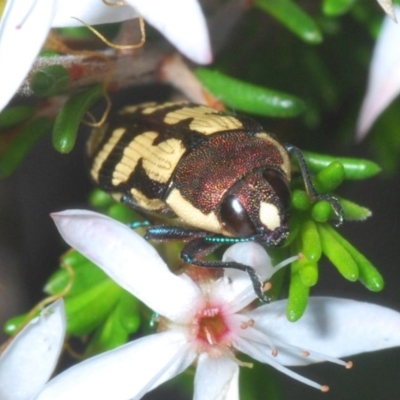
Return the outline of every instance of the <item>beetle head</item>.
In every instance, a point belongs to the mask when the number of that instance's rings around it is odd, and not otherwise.
[[[241,237],[247,237],[255,235],[260,235],[259,241],[265,243],[269,246],[275,247],[283,244],[288,235],[288,222],[289,214],[290,194],[288,182],[283,173],[272,169],[256,170],[245,177],[238,182],[228,191],[221,204],[219,213],[221,222],[225,230],[230,236]]]

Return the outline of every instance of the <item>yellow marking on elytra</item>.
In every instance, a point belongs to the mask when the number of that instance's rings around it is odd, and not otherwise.
[[[112,135],[109,139],[105,146],[101,149],[95,158],[93,164],[91,171],[92,177],[97,181],[99,177],[99,172],[104,162],[109,156],[120,139],[127,129],[123,128],[118,128],[113,131]],[[91,134],[96,136],[96,130]]]
[[[92,157],[97,150],[98,150],[100,143],[101,143],[108,128],[109,123],[106,123],[100,127],[93,129],[92,133],[87,143],[87,150],[89,157]]]
[[[120,115],[125,115],[134,113],[141,109],[157,105],[157,103],[155,102],[149,102],[147,103],[143,103],[139,105],[128,105],[121,109],[118,113]]]
[[[276,206],[272,204],[264,202],[260,202],[260,210],[259,214],[260,220],[268,229],[272,231],[279,227],[281,224],[281,220],[279,214],[279,212]]]
[[[142,113],[146,115],[152,114],[153,112],[168,108],[172,106],[176,106],[181,104],[183,105],[188,103],[184,102],[167,102],[165,103],[160,104],[154,103],[147,103],[141,106],[142,110]]]
[[[284,172],[289,182],[291,178],[291,167],[290,158],[287,152],[281,143],[280,143],[272,137],[272,136],[265,132],[261,132],[254,135],[257,137],[272,143],[276,149],[278,149],[282,157],[283,161],[281,165],[280,166]]]
[[[172,111],[166,114],[164,121],[167,124],[173,125],[187,119],[192,119],[189,126],[190,129],[206,135],[210,135],[217,132],[231,130],[240,129],[244,127],[240,120],[232,116],[226,115],[221,115],[219,111],[205,106],[199,106],[197,107],[183,107],[177,110]]]
[[[137,204],[144,209],[151,211],[157,211],[161,209],[165,206],[165,204],[162,200],[158,199],[150,199],[146,196],[140,191],[134,188],[133,187],[130,191]]]
[[[112,178],[112,184],[116,186],[122,182],[125,182],[136,167],[140,160],[142,160],[142,165],[149,178],[160,183],[167,183],[174,171],[181,157],[186,150],[180,140],[173,138],[163,141],[156,145],[153,145],[154,139],[158,136],[158,132],[148,131],[134,138],[124,150],[122,158],[115,168]]]
[[[175,213],[177,216],[190,225],[194,226],[194,227],[217,233],[222,233],[222,227],[215,213],[211,211],[209,214],[205,214],[191,204],[190,202],[183,198],[183,197],[178,189],[174,188],[167,197],[166,202]]]

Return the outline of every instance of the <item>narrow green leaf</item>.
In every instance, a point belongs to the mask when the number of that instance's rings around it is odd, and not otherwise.
[[[75,266],[89,262],[89,260],[83,255],[79,252],[74,249],[70,249],[69,251],[64,254],[61,258],[61,262],[65,265],[67,265],[73,268]]]
[[[100,84],[87,89],[87,90],[69,98],[61,108],[54,125],[53,132],[53,145],[56,150],[62,153],[69,153],[74,147],[79,126],[87,110],[93,106],[96,102],[100,100],[104,92],[104,86]]]
[[[114,203],[114,201],[110,195],[102,190],[98,189],[96,189],[91,192],[90,196],[89,201],[92,206],[96,208],[103,208],[108,207]]]
[[[198,68],[195,72],[197,76],[202,82],[214,95],[228,106],[234,109],[264,116],[279,117],[293,117],[302,113],[305,109],[305,105],[302,100],[294,96],[285,93],[262,87],[252,84],[230,77],[219,72],[204,68]]]
[[[303,284],[309,287],[311,287],[315,285],[318,281],[319,275],[318,264],[314,262],[309,261],[308,259],[304,257],[304,258],[299,260],[299,275]]]
[[[74,273],[72,286],[67,296],[74,296],[87,291],[104,281],[109,280],[108,276],[99,268],[94,264],[88,260],[72,267]],[[61,268],[53,274],[48,280],[44,289],[47,294],[57,294],[64,290],[70,282],[71,277],[68,271],[64,268]]]
[[[111,217],[112,218],[124,223],[129,223],[133,221],[137,218],[137,216],[133,210],[129,208],[125,205],[120,203],[116,203],[114,204],[113,204],[108,208],[107,215]]]
[[[365,207],[359,205],[353,202],[343,198],[337,196],[343,209],[345,217],[345,220],[350,221],[362,221],[368,218],[372,215],[372,211]]]
[[[314,263],[317,263],[321,257],[322,251],[321,242],[316,223],[313,220],[309,219],[301,224],[300,235],[301,233],[301,245],[299,251],[304,255],[306,259]]]
[[[307,193],[303,190],[296,189],[292,191],[291,198],[291,203],[292,207],[299,210],[304,211],[310,208],[312,203]]]
[[[25,321],[27,314],[23,314],[11,318],[7,320],[3,328],[4,332],[8,335],[14,335],[19,330],[21,326]]]
[[[301,219],[299,215],[299,213],[294,212],[289,220],[289,235],[282,247],[284,248],[290,246],[291,246],[291,244],[297,237],[299,235],[301,223]],[[285,258],[281,258],[280,261],[281,261]]]
[[[121,292],[121,297],[116,310],[117,315],[121,324],[127,332],[131,334],[135,333],[139,329],[141,321],[140,315],[139,304],[138,300],[136,298],[126,291]]]
[[[91,356],[109,350],[111,350],[120,346],[121,346],[127,342],[129,338],[129,333],[125,330],[120,321],[119,316],[117,310],[118,306],[108,314],[106,319],[96,330],[96,331],[85,350],[85,356]]]
[[[34,110],[33,106],[23,105],[16,105],[18,106],[13,106],[5,108],[0,114],[0,129],[6,129],[14,126],[25,121],[33,114]]]
[[[379,173],[381,169],[377,164],[369,160],[343,157],[338,157],[327,155],[323,155],[306,151],[302,151],[304,157],[311,172],[317,173],[318,172],[325,168],[334,161],[338,161],[343,165],[345,172],[345,179],[352,180],[360,180],[372,177]]]
[[[303,283],[300,275],[298,271],[294,271],[295,265],[294,267],[292,263],[292,273],[290,282],[289,291],[288,302],[286,312],[287,319],[292,322],[299,320],[304,313],[308,303],[309,293],[310,288]]]
[[[33,75],[30,82],[30,88],[34,94],[40,97],[48,97],[56,95],[62,93],[66,88],[68,84],[70,79],[68,70],[61,65],[48,65],[36,71]]]
[[[325,200],[320,200],[322,201],[317,201],[313,206],[311,211],[311,215],[313,219],[317,222],[322,223],[327,222],[330,218],[332,214],[332,208],[331,203]]]
[[[381,291],[384,287],[384,279],[380,273],[365,256],[361,253],[332,227],[326,224],[326,228],[329,232],[337,241],[344,248],[348,251],[357,264],[359,272],[359,278],[360,282],[366,286],[369,290],[374,291]]]
[[[67,332],[74,335],[80,336],[85,335],[91,332],[102,323],[117,303],[123,289],[110,279],[107,280],[80,294],[75,296],[65,298],[65,304],[68,324],[67,325]]]
[[[46,117],[40,117],[27,123],[21,128],[20,132],[16,135],[11,143],[0,157],[0,178],[4,178],[10,176],[24,159],[32,147],[46,134],[51,131],[53,121]]]
[[[327,167],[323,169],[314,177],[313,181],[316,189],[318,193],[322,194],[327,193],[334,191],[337,187],[341,185],[345,177],[345,171],[343,166],[339,161],[334,161],[327,166]]]
[[[304,41],[311,44],[318,44],[322,42],[322,35],[316,23],[303,9],[298,6],[298,4],[291,0],[255,0],[255,5],[259,8],[269,13]]]
[[[324,0],[323,2],[323,6],[322,8],[325,15],[330,16],[338,16],[344,14],[351,9],[351,8],[354,4],[356,0]]]
[[[344,246],[333,236],[328,224],[316,224],[320,235],[322,248],[323,252],[332,263],[338,270],[344,278],[350,281],[356,281],[359,277],[359,271],[358,266],[356,262],[352,256]]]

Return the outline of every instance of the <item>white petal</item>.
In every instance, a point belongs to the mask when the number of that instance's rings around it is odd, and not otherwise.
[[[102,354],[82,362],[60,374],[48,383],[35,399],[40,400],[87,400],[91,399],[102,400],[118,400],[139,399],[150,389],[181,372],[187,368],[194,360],[195,354],[189,350],[185,335],[178,331],[168,331],[145,337],[111,351]]]
[[[270,257],[263,246],[261,244],[254,242],[244,242],[242,243],[237,243],[227,249],[223,256],[223,260],[230,260],[253,267],[262,280],[265,281],[271,278],[274,272]],[[236,271],[234,270],[226,271],[227,274],[229,271],[229,276],[233,277],[230,271]]]
[[[58,229],[66,242],[83,254],[101,268],[114,280],[121,286],[133,294],[159,314],[177,322],[187,322],[195,311],[195,305],[204,300],[197,285],[185,275],[178,276],[171,273],[166,265],[153,247],[129,227],[101,214],[84,210],[70,210],[53,214],[52,215]]]
[[[62,349],[66,327],[64,305],[62,299],[49,306],[42,311],[40,317],[33,320],[20,332],[6,349],[0,358],[0,400],[30,400],[42,387],[49,379],[55,367]]]
[[[59,0],[58,5],[57,12],[52,25],[54,27],[78,26],[82,26],[81,22],[70,17],[78,18],[89,25],[101,24],[106,23],[119,22],[137,17],[138,15],[132,8],[127,5],[117,6],[109,6],[105,4],[100,0]]]
[[[206,353],[202,353],[199,357],[196,371],[194,387],[194,400],[238,400],[239,398],[238,380],[239,372],[239,368],[238,364],[226,357],[210,358]]]
[[[319,297],[312,297],[309,302],[306,312],[300,320],[294,323],[288,322],[285,312],[287,301],[279,301],[265,305],[246,313],[246,316],[255,320],[254,328],[264,332],[276,344],[279,352],[279,343],[284,342],[305,350],[313,351],[330,356],[339,358],[361,353],[400,346],[400,313],[396,311],[378,305],[339,298]],[[299,352],[295,355],[280,351],[276,359],[285,365],[304,365],[317,361],[310,358],[301,357]]]
[[[379,116],[398,95],[400,91],[400,24],[396,23],[386,16],[376,43],[370,67],[367,92],[362,105],[357,125],[357,138],[362,139]],[[400,13],[400,6],[395,6],[396,13]]]
[[[229,304],[229,311],[234,313],[244,308],[256,298],[256,295],[249,275],[245,272],[236,269],[226,268],[224,274],[225,280],[216,282],[213,289],[212,297],[215,302],[222,301],[226,304]],[[271,260],[265,249],[260,244],[253,242],[246,242],[244,243],[237,243],[229,247],[225,252],[222,259],[224,261],[233,261],[250,266],[256,271],[262,282],[270,278],[274,272],[271,264]]]
[[[393,4],[393,0],[377,0],[380,5],[387,15],[391,17],[395,22],[396,20],[396,16]]]
[[[5,107],[17,91],[30,69],[47,36],[55,12],[56,0],[14,0],[7,2],[0,25],[0,111]]]
[[[186,56],[196,63],[204,64],[212,62],[212,57],[207,27],[205,19],[197,0],[126,0],[143,18],[157,29]]]

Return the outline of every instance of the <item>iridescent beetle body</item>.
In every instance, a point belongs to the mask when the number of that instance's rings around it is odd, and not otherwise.
[[[181,254],[182,260],[195,265],[210,267],[237,268],[248,272],[258,296],[263,299],[261,283],[251,267],[232,262],[205,261],[198,258],[211,252],[223,243],[253,240],[274,247],[283,244],[289,233],[288,226],[290,197],[289,184],[291,177],[290,151],[298,158],[305,182],[305,186],[311,197],[319,198],[312,185],[305,162],[297,148],[282,145],[256,122],[248,118],[232,116],[205,106],[188,103],[147,103],[136,106],[127,106],[111,117],[103,127],[95,129],[88,143],[88,149],[92,164],[91,175],[101,188],[143,214],[162,218],[173,225],[154,226],[148,229],[147,237],[156,240],[181,240],[188,241]],[[328,197],[336,211],[341,211],[336,199]]]

